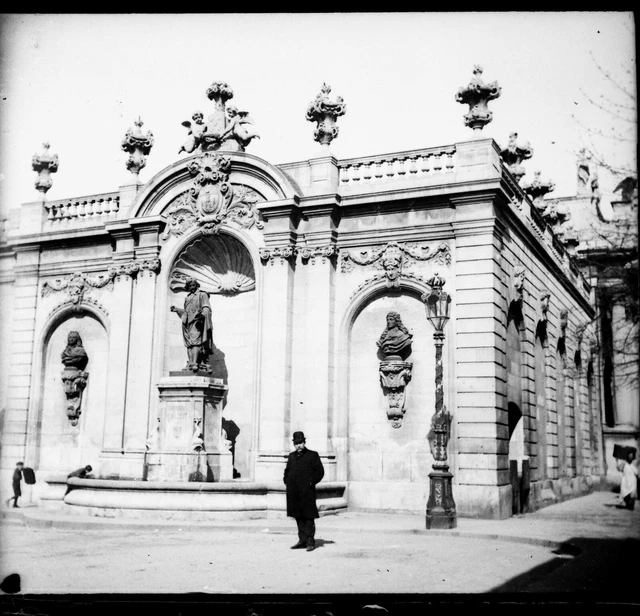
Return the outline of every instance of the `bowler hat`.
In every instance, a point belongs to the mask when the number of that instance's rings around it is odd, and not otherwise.
[[[303,432],[301,431],[296,431],[293,433],[293,437],[292,439],[294,443],[299,442],[303,442],[306,440]]]

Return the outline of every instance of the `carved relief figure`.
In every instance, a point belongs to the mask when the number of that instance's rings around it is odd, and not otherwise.
[[[386,319],[387,325],[376,344],[387,360],[400,359],[406,358],[411,352],[412,335],[402,323],[400,314],[396,312],[388,312]]]
[[[63,386],[67,399],[67,415],[72,425],[77,425],[81,411],[82,393],[86,386],[87,380],[89,375],[84,371],[89,359],[87,354],[83,346],[81,338],[78,332],[74,331],[70,331],[68,335],[67,345],[61,355],[61,360],[65,367],[62,373],[62,380]]]
[[[200,285],[194,278],[188,278],[185,285],[188,292],[183,309],[171,306],[170,310],[181,317],[184,342],[187,349],[188,359],[186,369],[196,372],[200,370],[210,373],[211,369],[209,362],[209,356],[212,351],[212,330],[211,309],[208,293],[199,290]]]

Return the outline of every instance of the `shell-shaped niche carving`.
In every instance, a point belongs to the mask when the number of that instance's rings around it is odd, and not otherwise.
[[[239,241],[228,235],[218,234],[199,238],[187,246],[180,254],[176,260],[171,273],[170,287],[173,292],[180,292],[185,291],[185,282],[187,278],[195,278],[200,284],[201,289],[211,294],[233,295],[253,290],[255,286],[255,273],[252,261],[247,250]]]

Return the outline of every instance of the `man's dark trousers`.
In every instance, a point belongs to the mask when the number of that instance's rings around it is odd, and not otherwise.
[[[315,545],[315,523],[313,519],[296,518],[297,525],[298,531],[299,542],[308,545]]]

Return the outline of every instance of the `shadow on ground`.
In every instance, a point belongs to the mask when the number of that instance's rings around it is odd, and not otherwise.
[[[547,562],[492,589],[489,593],[532,593],[565,597],[569,594],[589,601],[604,599],[615,602],[630,602],[637,603],[640,599],[637,581],[637,564],[640,553],[640,540],[632,539],[600,539],[576,537],[562,544],[560,549],[553,551],[554,557]]]

